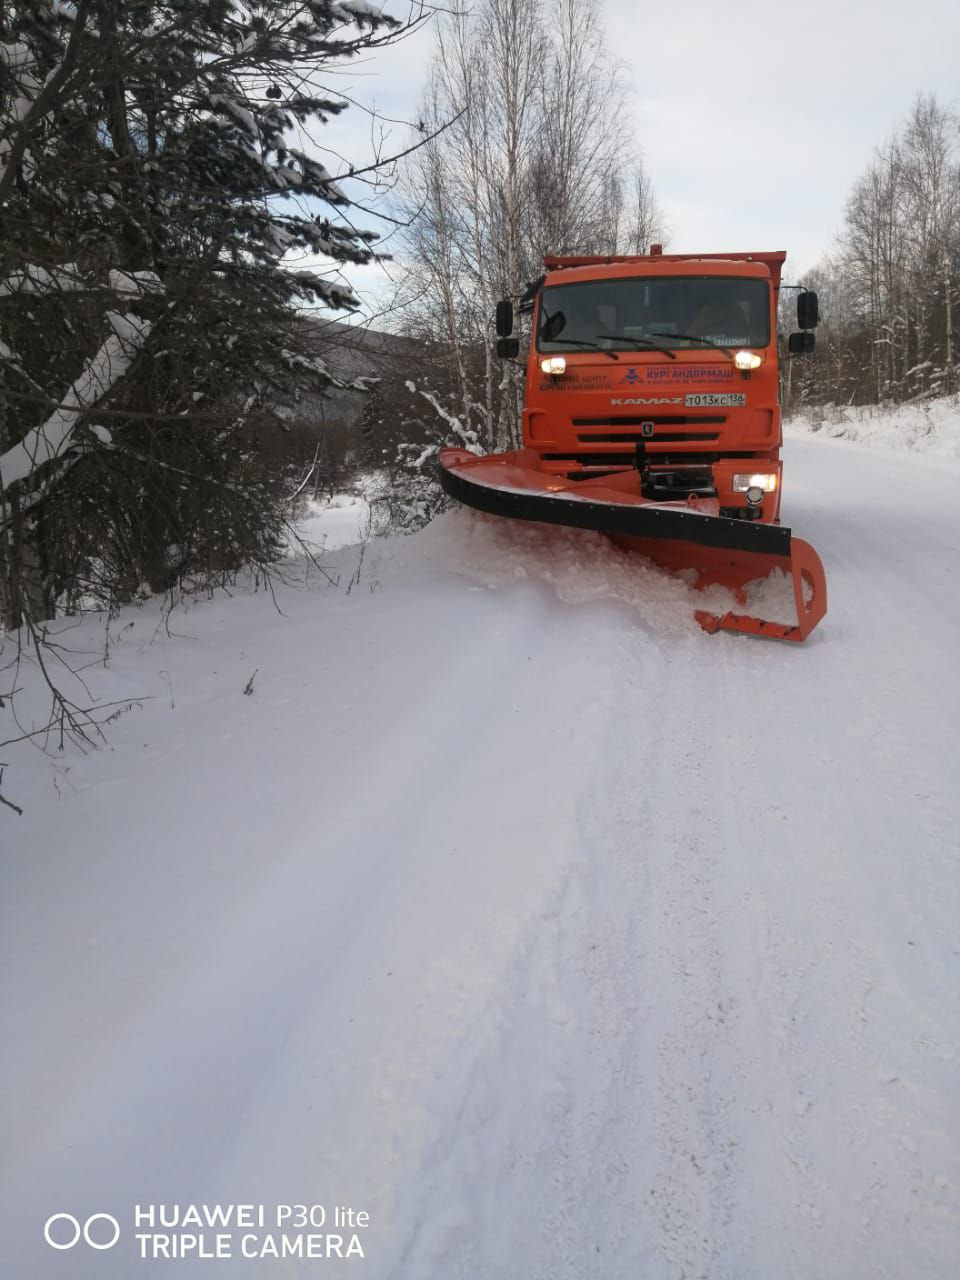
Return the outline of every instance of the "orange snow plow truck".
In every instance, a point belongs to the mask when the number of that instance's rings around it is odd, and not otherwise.
[[[546,257],[544,275],[529,286],[517,309],[533,316],[527,359],[521,449],[483,457],[455,447],[441,450],[439,468],[443,490],[460,502],[496,515],[595,530],[673,570],[696,569],[698,588],[717,583],[732,590],[741,611],[696,613],[706,631],[728,630],[800,642],[827,612],[824,566],[815,551],[780,522],[782,468],[777,315],[784,252],[673,255],[654,245],[648,255]],[[797,623],[766,621],[745,611],[747,585],[778,569],[791,576]],[[797,297],[797,330],[787,342],[790,357],[813,351],[818,313],[817,294],[802,290]],[[497,304],[497,352],[502,358],[519,359],[512,300]]]

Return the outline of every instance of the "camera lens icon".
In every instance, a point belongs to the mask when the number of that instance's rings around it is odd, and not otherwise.
[[[48,1246],[56,1250],[69,1250],[76,1246],[82,1237],[87,1245],[96,1250],[106,1250],[112,1248],[118,1241],[120,1234],[120,1227],[116,1218],[107,1213],[96,1213],[90,1216],[82,1223],[73,1215],[66,1213],[57,1213],[50,1216],[45,1223],[43,1231],[44,1238]]]

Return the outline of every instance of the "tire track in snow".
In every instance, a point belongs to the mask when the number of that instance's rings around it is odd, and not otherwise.
[[[646,1175],[657,1228],[653,1251],[663,1275],[715,1280],[727,1273],[723,1251],[734,1220],[730,1191],[738,1152],[736,1129],[731,1123],[734,1100],[730,1074],[730,1026],[737,1018],[737,999],[724,983],[722,934],[727,926],[717,897],[725,850],[710,781],[711,734],[704,733],[695,640],[668,657],[660,698],[648,709],[649,685],[635,702],[637,716],[653,722],[652,771],[642,782],[659,801],[648,814],[641,801],[633,811],[651,867],[646,898],[635,903],[648,925],[647,964],[638,978],[644,989],[648,1024],[655,1037],[656,1073],[643,1100],[654,1114],[655,1159]],[[670,736],[659,737],[655,725],[670,723]]]
[[[929,672],[920,656],[913,667],[892,666],[886,689],[857,679],[849,668],[847,646],[822,643],[802,655],[813,660],[807,705],[793,698],[781,649],[760,654],[753,689],[763,689],[763,721],[785,727],[774,746],[760,733],[739,732],[717,756],[722,769],[714,791],[730,798],[726,848],[754,850],[753,865],[736,860],[729,888],[740,898],[742,937],[729,956],[736,985],[748,993],[743,1040],[752,1105],[741,1126],[745,1144],[740,1201],[754,1245],[750,1273],[843,1278],[866,1271],[892,1279],[911,1272],[944,1278],[951,1273],[947,1200],[957,1163],[950,1141],[950,1087],[946,1070],[920,1062],[904,1042],[903,1029],[936,1028],[952,978],[941,962],[951,946],[942,926],[951,916],[908,923],[911,902],[935,903],[955,878],[956,837],[938,823],[915,839],[916,791],[921,787],[943,796],[944,761],[930,745],[956,736],[933,705],[911,718],[909,689],[929,695]],[[747,706],[752,687],[727,644],[719,671],[718,698],[724,706]],[[891,654],[910,651],[908,615],[887,604],[871,622]],[[934,1002],[909,935],[921,943],[925,932]],[[868,669],[875,669],[868,636],[859,637],[856,653]],[[887,550],[878,538],[872,552],[880,562]],[[932,634],[950,631],[945,618]]]
[[[275,853],[225,906],[214,901],[196,936],[185,930],[172,963],[145,971],[138,1015],[115,1028],[115,1041],[99,1046],[103,1067],[78,1090],[41,1099],[54,1148],[35,1142],[19,1151],[6,1205],[12,1216],[32,1221],[62,1144],[87,1153],[81,1187],[61,1189],[75,1204],[127,1205],[129,1169],[140,1168],[139,1200],[293,1201],[308,1194],[365,1206],[379,1225],[376,1248],[383,1260],[417,1211],[419,1181],[438,1132],[462,1100],[461,1076],[490,1031],[518,937],[555,880],[554,859],[563,864],[570,797],[558,797],[554,825],[538,822],[551,762],[570,748],[568,717],[578,699],[551,704],[552,687],[571,664],[564,637],[551,632],[553,602],[527,590],[490,624],[489,605],[483,607],[484,643],[478,651],[468,596],[462,622],[443,637],[444,665],[434,668],[434,696],[425,701],[412,683],[371,746],[359,731],[367,776],[378,779],[377,804],[357,807],[354,768],[336,731],[336,698],[330,700],[326,724],[333,746],[314,797],[279,788]],[[176,919],[176,850],[172,851],[170,902],[157,901],[155,910]],[[583,750],[592,742],[591,710],[585,705],[577,732]],[[276,1125],[276,1115],[301,1116],[294,1143]],[[533,680],[524,653],[532,640],[545,664]],[[87,1267],[76,1258],[73,1275],[104,1277],[99,1255]],[[495,745],[512,705],[517,726],[512,738]],[[30,1240],[20,1274],[38,1273]],[[202,1265],[184,1263],[177,1274],[206,1274]],[[82,868],[97,897],[97,866]],[[315,814],[323,813],[323,836],[314,834]],[[85,1044],[82,1019],[75,1030],[79,1051]]]
[[[420,1194],[407,1239],[393,1274],[405,1277],[470,1276],[494,1272],[512,1275],[521,1265],[530,1276],[548,1275],[543,1255],[530,1247],[541,1243],[539,1215],[543,1202],[542,1184],[558,1182],[556,1142],[573,1097],[563,1070],[562,1049],[578,1024],[578,997],[557,970],[554,953],[569,930],[576,930],[580,897],[578,882],[586,866],[580,839],[569,842],[578,795],[593,786],[598,762],[603,756],[601,726],[610,683],[590,625],[590,611],[561,609],[566,636],[554,654],[552,643],[539,656],[561,693],[561,723],[570,725],[579,765],[577,791],[563,795],[552,793],[548,781],[531,796],[540,826],[553,809],[566,815],[567,837],[554,845],[555,870],[546,897],[515,934],[508,978],[500,989],[492,988],[486,1016],[488,1038],[474,1042],[463,1062],[464,1074],[456,1105],[443,1117],[422,1165]],[[566,679],[564,652],[587,655],[576,657],[577,680]],[[565,1229],[562,1212],[550,1231],[559,1240]],[[544,727],[549,738],[557,735],[547,715]]]
[[[555,797],[544,814],[553,768],[573,749],[589,757],[598,721],[585,693],[553,697],[554,687],[573,690],[582,658],[552,626],[556,606],[542,594],[525,592],[504,613],[503,635],[485,650],[484,666],[465,673],[442,671],[433,702],[449,720],[451,701],[459,711],[444,734],[420,736],[407,764],[431,800],[390,813],[393,846],[404,856],[372,887],[354,935],[344,939],[337,972],[338,998],[314,1005],[325,1032],[304,1021],[296,1027],[283,1055],[293,1063],[324,1062],[324,1101],[313,1098],[326,1156],[316,1158],[311,1177],[346,1189],[382,1225],[371,1270],[378,1275],[407,1274],[404,1241],[419,1234],[421,1253],[442,1254],[464,1229],[461,1207],[444,1195],[425,1199],[422,1185],[439,1159],[452,1125],[469,1104],[471,1066],[495,1042],[518,951],[538,924],[566,864],[575,792]],[[290,1153],[271,1144],[270,1121],[273,1106],[312,1091],[280,1060],[260,1108],[263,1120],[228,1157],[231,1167],[256,1168],[266,1186],[289,1174]],[[382,838],[371,813],[357,829],[357,813],[349,809],[342,834],[355,846],[377,848]],[[334,1060],[324,1042],[333,1026],[342,1038]],[[535,643],[540,674],[532,676],[524,651]],[[385,755],[411,745],[405,733],[402,743],[383,743]],[[372,973],[379,957],[390,979]]]
[[[722,985],[721,921],[713,898],[719,862],[715,825],[696,803],[704,743],[684,653],[663,657],[632,628],[621,628],[613,653],[594,656],[609,664],[603,710],[607,726],[596,772],[578,811],[578,852],[554,909],[532,938],[522,967],[525,988],[507,1015],[500,1037],[475,1064],[469,1102],[436,1158],[432,1189],[455,1186],[463,1211],[458,1232],[412,1243],[401,1272],[406,1280],[434,1275],[479,1276],[484,1270],[548,1278],[723,1276],[720,1249],[734,1222],[730,1193],[737,1157],[730,1065],[724,1060],[738,1001]],[[669,750],[654,741],[665,716],[677,730]],[[652,733],[650,753],[637,752],[645,733]]]

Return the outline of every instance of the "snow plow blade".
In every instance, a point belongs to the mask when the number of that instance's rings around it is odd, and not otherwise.
[[[724,630],[795,642],[804,640],[826,613],[826,586],[823,566],[815,550],[783,526],[720,516],[718,500],[692,498],[682,502],[655,502],[642,497],[638,471],[624,471],[598,478],[571,482],[567,477],[543,471],[533,450],[521,449],[498,455],[477,456],[463,449],[449,448],[440,451],[439,476],[442,489],[457,501],[487,513],[517,519],[593,530],[610,536],[617,544],[641,553],[668,570],[697,570],[697,589],[717,584],[732,590],[739,604],[746,604],[745,586],[779,569],[791,577],[797,616],[796,624],[773,622],[735,611],[718,614],[698,609],[695,616],[703,629],[711,633]]]

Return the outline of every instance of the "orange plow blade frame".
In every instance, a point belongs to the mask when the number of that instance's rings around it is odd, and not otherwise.
[[[750,582],[767,578],[775,569],[790,574],[797,617],[797,624],[777,623],[732,610],[722,614],[701,610],[695,610],[696,621],[710,634],[724,630],[798,643],[804,641],[827,613],[827,598],[825,572],[820,558],[812,546],[804,540],[791,537],[788,556],[745,551],[731,552],[692,543],[659,543],[649,539],[613,536],[616,543],[646,556],[662,567],[674,571],[695,569],[698,574],[696,589],[719,585],[731,590],[740,605],[747,604],[745,589]]]
[[[731,610],[722,615],[703,610],[696,611],[696,619],[708,633],[723,630],[801,643],[824,617],[828,605],[823,565],[814,549],[783,526],[720,516],[716,499],[693,499],[682,502],[652,502],[641,495],[639,474],[634,470],[576,483],[539,469],[535,452],[523,448],[504,454],[479,456],[462,449],[446,448],[440,452],[439,477],[445,493],[463,503],[491,514],[537,522],[589,529],[606,534],[617,544],[643,554],[665,569],[698,571],[697,589],[717,584],[732,590],[739,604],[746,605],[745,587],[778,569],[791,575],[797,623],[777,623]]]

